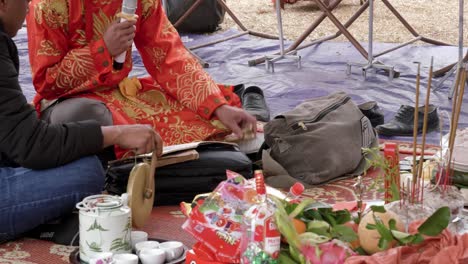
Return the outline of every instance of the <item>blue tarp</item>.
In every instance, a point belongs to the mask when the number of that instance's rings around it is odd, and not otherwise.
[[[195,53],[208,62],[210,66],[207,70],[218,83],[255,85],[264,89],[266,98],[273,116],[293,108],[306,99],[318,97],[338,91],[346,91],[356,103],[362,103],[368,101],[377,101],[380,107],[384,110],[386,122],[392,118],[401,105],[414,105],[415,93],[416,66],[413,62],[418,61],[422,63],[422,71],[420,105],[424,104],[426,93],[428,70],[431,56],[434,56],[434,68],[437,69],[457,61],[458,51],[456,47],[422,45],[408,46],[380,57],[379,61],[392,66],[401,73],[400,77],[391,81],[382,74],[373,75],[364,80],[358,68],[354,68],[350,76],[346,75],[346,62],[361,62],[365,64],[365,60],[350,43],[336,42],[327,42],[304,49],[299,52],[302,57],[302,68],[298,69],[294,63],[285,61],[275,65],[275,73],[266,72],[264,64],[253,67],[248,67],[248,60],[266,55],[272,54],[279,50],[279,42],[275,40],[268,40],[247,35],[207,47],[195,50]],[[28,99],[32,99],[34,95],[27,52],[27,37],[23,28],[15,39],[19,49],[21,65],[21,85]],[[438,106],[440,114],[445,111],[450,115],[451,111],[452,101],[448,99],[448,94],[455,76],[453,76],[444,83],[444,88],[431,94],[430,103]],[[189,35],[183,38],[191,40],[185,42],[188,47],[237,33],[237,30],[229,30],[223,33],[212,35]],[[468,97],[465,97],[459,122],[459,128],[468,128]],[[146,74],[136,49],[133,54],[135,64],[132,75],[142,76]],[[373,50],[377,53],[395,46],[395,44],[376,43]],[[427,135],[428,143],[435,144],[439,143],[440,133],[434,132]],[[449,128],[447,119],[445,119],[443,133],[447,133]],[[391,139],[410,141],[409,137],[395,137]],[[432,83],[439,83],[436,78]],[[365,48],[367,43],[362,43]]]

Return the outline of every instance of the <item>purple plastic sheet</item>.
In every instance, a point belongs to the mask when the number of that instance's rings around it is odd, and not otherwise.
[[[349,94],[357,104],[369,101],[377,101],[379,105],[385,112],[385,120],[389,122],[401,105],[414,105],[415,95],[415,82],[417,66],[412,62],[418,61],[422,63],[421,72],[422,72],[420,101],[422,106],[425,100],[427,85],[427,79],[431,55],[434,56],[434,68],[437,69],[457,61],[458,51],[457,47],[418,45],[408,46],[380,57],[379,61],[392,66],[402,74],[399,78],[389,81],[387,76],[380,74],[373,75],[364,80],[359,68],[354,68],[350,76],[346,76],[346,62],[367,62],[350,43],[336,42],[327,42],[304,49],[299,52],[302,57],[302,68],[298,69],[293,62],[284,61],[275,64],[275,73],[267,72],[264,64],[253,67],[248,67],[248,60],[275,53],[279,50],[279,42],[275,40],[268,40],[246,35],[231,40],[195,50],[195,53],[208,62],[210,66],[207,70],[217,82],[227,84],[238,84],[255,85],[264,89],[265,95],[273,116],[293,108],[304,100],[326,95],[338,91],[344,91]],[[21,65],[21,83],[28,100],[32,100],[34,95],[27,52],[27,40],[24,28],[15,39],[19,49]],[[449,91],[455,76],[451,76],[444,84],[443,88],[431,94],[430,103],[439,107],[439,114],[446,111],[450,117],[452,101],[448,99]],[[229,30],[223,33],[209,36],[203,35],[188,35],[183,38],[187,47],[193,46],[230,35],[239,33],[235,30]],[[133,51],[134,65],[132,75],[143,76],[147,74],[136,50]],[[459,128],[466,128],[468,124],[468,98],[465,98],[459,121]],[[432,132],[427,135],[427,143],[432,144],[439,144],[440,132]],[[394,44],[375,43],[374,48],[376,53],[395,46]],[[443,134],[447,133],[449,128],[448,119],[444,118]],[[392,137],[396,140],[411,141],[411,137]],[[436,78],[432,84],[439,83]],[[361,44],[366,47],[366,43]]]

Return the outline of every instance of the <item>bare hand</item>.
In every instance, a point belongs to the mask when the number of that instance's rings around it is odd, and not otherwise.
[[[151,126],[147,125],[122,125],[116,126],[102,127],[104,138],[104,147],[111,145],[117,145],[125,149],[135,149],[137,154],[144,154],[156,151],[158,157],[162,155],[163,142],[159,134],[155,132]]]
[[[242,109],[226,105],[222,105],[215,110],[215,114],[223,124],[233,132],[238,138],[242,139],[244,136],[244,129],[248,128],[252,128],[252,133],[256,134],[256,118],[246,112]]]
[[[116,20],[109,26],[103,36],[104,41],[108,50],[110,54],[114,57],[128,50],[132,46],[133,40],[135,36],[135,29],[136,21],[124,21],[120,23]]]

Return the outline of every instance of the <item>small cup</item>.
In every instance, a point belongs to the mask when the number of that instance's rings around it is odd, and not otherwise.
[[[133,254],[125,253],[121,253],[123,254],[118,254],[114,255],[113,259],[115,264],[138,264],[138,260],[139,260],[137,255]]]
[[[113,260],[113,253],[111,252],[103,252],[101,253],[97,253],[92,256],[89,261],[89,264],[112,264]]]
[[[142,264],[161,264],[165,263],[166,258],[166,254],[164,250],[157,248],[144,248],[140,251],[139,255],[140,261],[141,259]]]
[[[132,249],[135,250],[135,245],[140,242],[147,241],[148,239],[148,233],[147,233],[143,231],[132,231],[131,233],[131,237]]]
[[[159,248],[164,250],[166,254],[166,261],[169,262],[181,257],[184,251],[184,247],[182,243],[177,241],[167,241],[169,242],[164,242],[159,244]]]
[[[140,252],[143,249],[158,249],[160,244],[159,242],[155,241],[144,241],[136,243],[135,247],[135,251],[138,256]]]

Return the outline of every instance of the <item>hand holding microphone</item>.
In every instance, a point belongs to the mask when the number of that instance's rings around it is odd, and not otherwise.
[[[126,56],[126,52],[132,45],[135,34],[136,17],[135,15],[137,0],[124,0],[123,2],[122,13],[118,14],[118,17],[120,17],[120,21],[114,21],[109,27],[104,34],[103,38],[107,48],[112,57],[114,57],[114,61],[113,65],[114,69],[118,70],[122,69],[125,61]]]

